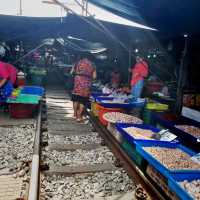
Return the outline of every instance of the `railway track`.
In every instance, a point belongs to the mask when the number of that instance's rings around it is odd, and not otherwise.
[[[36,122],[34,122],[34,133],[32,137],[33,154],[29,160],[29,171],[26,176],[26,195],[21,195],[19,199],[38,200],[50,199],[55,200],[66,200],[94,199],[101,200],[106,199],[110,200],[117,199],[125,200],[138,199],[136,194],[142,187],[142,192],[146,195],[146,199],[160,200],[166,198],[154,184],[148,180],[140,170],[136,166],[127,155],[109,132],[104,127],[100,125],[95,117],[88,111],[88,124],[83,124],[77,123],[73,118],[73,107],[69,97],[63,89],[47,89],[46,94],[46,98],[40,103],[39,112]],[[23,188],[21,182],[15,183],[15,190],[21,191],[21,188],[17,188],[16,184]],[[2,196],[0,199],[5,200]]]
[[[104,142],[97,132],[94,132],[93,128],[90,123],[84,124],[77,123],[73,118],[73,107],[69,97],[65,95],[65,91],[57,91],[47,90],[46,94],[47,116],[47,132],[45,133],[48,138],[48,146],[44,147],[41,152],[41,159],[44,165],[48,165],[48,170],[43,171],[41,177],[41,181],[43,189],[41,189],[40,199],[103,199],[107,196],[116,197],[120,197],[122,194],[127,196],[130,200],[135,186],[131,179],[130,180],[124,170],[115,166],[116,159],[110,150],[103,144]],[[115,180],[115,184],[112,184],[111,180]],[[115,188],[119,183],[119,189]]]
[[[66,94],[64,90],[55,90],[46,90],[46,114],[47,120],[44,128],[48,130],[42,134],[48,141],[48,146],[42,148],[41,155],[42,166],[49,166],[40,175],[41,180],[40,199],[113,199],[117,198],[124,199],[136,199],[135,192],[139,188],[143,188],[144,193],[148,196],[146,199],[165,199],[157,190],[149,180],[145,178],[141,171],[137,168],[115,140],[104,127],[102,127],[94,117],[89,113],[88,113],[90,124],[78,124],[73,118],[73,107],[69,97]]]

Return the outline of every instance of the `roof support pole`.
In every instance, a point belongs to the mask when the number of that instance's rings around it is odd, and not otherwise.
[[[178,114],[180,114],[182,109],[183,99],[183,93],[184,81],[187,74],[186,75],[187,60],[188,44],[188,36],[185,36],[184,48],[182,54],[180,65],[179,71],[178,74],[178,81],[177,90],[176,103],[176,107],[175,112]]]
[[[84,0],[86,1],[86,16],[88,16],[88,0]]]
[[[82,7],[81,5],[82,10],[82,14],[84,17],[84,4],[85,4],[84,0],[82,0]]]
[[[22,16],[22,0],[20,0],[19,5],[20,3],[19,8],[20,6],[19,15]]]
[[[132,50],[130,46],[129,51],[129,63],[128,61],[129,65],[129,69],[131,66],[132,54]],[[128,83],[130,83],[131,77],[131,73],[129,73],[128,76]]]

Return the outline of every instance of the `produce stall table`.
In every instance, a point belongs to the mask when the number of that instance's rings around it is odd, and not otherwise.
[[[150,134],[149,130],[157,134],[158,134],[160,130],[149,125],[141,124],[132,124],[118,123],[124,120],[125,116],[121,120],[120,116],[127,115],[122,113],[120,114],[109,112],[104,114],[104,120],[108,120],[108,122],[113,124],[115,120],[119,121],[115,124],[117,132],[112,125],[112,130],[108,124],[107,129],[102,124],[100,119],[98,120],[91,112],[90,115],[93,124],[95,124],[95,128],[102,130],[108,136],[107,140],[115,140],[116,144],[118,144],[137,167],[144,176],[150,180],[147,181],[154,181],[154,187],[157,187],[167,195],[169,199],[193,199],[192,195],[197,195],[195,194],[190,194],[179,184],[185,184],[186,180],[190,185],[190,181],[191,182],[198,185],[200,181],[200,163],[193,160],[193,156],[197,156],[197,153],[186,147],[179,141],[176,138],[172,140],[162,140],[162,137],[155,138],[154,140],[146,138],[142,139],[136,139],[125,129],[130,128],[143,129],[144,135],[146,129],[149,135]],[[149,168],[152,168],[154,172],[154,177],[149,176]],[[132,119],[126,116],[129,122],[134,119]],[[154,180],[159,180],[160,177],[162,177],[162,181],[156,181]],[[166,157],[165,151],[167,151],[167,155]],[[195,188],[192,192],[196,192]],[[110,120],[110,116],[113,118]],[[198,197],[198,191],[197,194]]]
[[[8,105],[9,103],[9,109],[10,117],[17,118],[28,118],[32,117],[35,111],[37,110],[39,102],[44,94],[45,91],[44,88],[36,86],[26,86],[24,87],[15,89],[12,93],[12,94],[7,100]]]
[[[176,101],[174,98],[162,96],[154,95],[154,94],[150,96],[151,99],[160,103],[166,104],[170,107],[168,108],[173,111],[174,109],[174,108]]]

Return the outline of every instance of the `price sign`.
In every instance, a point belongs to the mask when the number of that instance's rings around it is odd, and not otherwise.
[[[192,160],[200,164],[200,153],[196,154],[195,156],[191,157]]]
[[[167,130],[163,130],[159,132],[160,137],[161,135],[160,141],[166,141],[170,142],[176,139],[178,137],[176,135],[172,133]]]

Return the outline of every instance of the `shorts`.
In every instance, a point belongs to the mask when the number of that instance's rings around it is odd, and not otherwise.
[[[89,97],[85,97],[74,94],[72,94],[71,100],[77,102],[78,102],[84,105],[87,105],[89,101]]]

